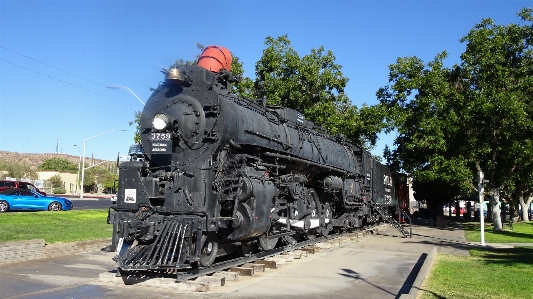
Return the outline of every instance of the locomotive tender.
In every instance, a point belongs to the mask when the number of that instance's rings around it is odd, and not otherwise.
[[[113,244],[118,249],[115,259],[121,271],[142,270],[174,270],[210,266],[216,257],[236,252],[244,256],[255,250],[270,250],[278,244],[293,244],[301,239],[308,239],[327,234],[331,231],[354,230],[382,221],[384,213],[396,204],[393,176],[389,169],[373,159],[369,153],[340,136],[330,136],[314,128],[314,124],[297,111],[283,107],[266,105],[264,100],[243,99],[231,93],[231,53],[223,47],[209,46],[202,54],[197,65],[173,67],[165,72],[165,79],[147,101],[140,119],[141,142],[145,152],[144,157],[137,157],[120,165],[117,204],[109,213],[109,222],[113,224]]]

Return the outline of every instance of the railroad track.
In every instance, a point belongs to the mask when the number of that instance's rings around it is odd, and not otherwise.
[[[262,272],[266,269],[276,269],[281,265],[294,259],[303,258],[310,254],[336,246],[362,237],[368,234],[377,233],[388,225],[382,224],[376,226],[367,228],[356,232],[350,233],[333,234],[326,237],[321,237],[310,240],[299,242],[293,245],[289,245],[275,248],[271,250],[248,255],[248,256],[219,261],[207,267],[192,269],[175,273],[158,274],[152,273],[131,271],[127,273],[117,275],[110,273],[104,273],[100,274],[100,282],[128,285],[140,285],[174,289],[186,291],[208,291],[210,286],[223,286],[227,281],[238,280],[239,276],[251,276],[258,272]]]

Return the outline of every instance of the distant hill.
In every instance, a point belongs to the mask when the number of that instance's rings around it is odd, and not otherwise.
[[[38,166],[42,164],[46,160],[52,158],[62,158],[66,159],[70,161],[76,165],[78,165],[80,157],[65,154],[45,153],[20,153],[16,152],[0,151],[0,160],[8,162],[14,162],[29,165],[31,168],[36,170]],[[91,158],[86,157],[85,161],[86,165],[94,164],[91,162]],[[103,162],[105,160],[94,159],[94,163]]]

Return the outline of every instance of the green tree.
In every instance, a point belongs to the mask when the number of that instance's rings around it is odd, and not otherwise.
[[[35,170],[31,168],[27,163],[21,163],[11,162],[0,160],[0,170],[6,172],[2,174],[2,178],[10,177],[20,179],[30,179],[34,180],[39,178]]]
[[[134,128],[136,129],[134,135],[134,143],[136,144],[140,144],[141,140],[140,131],[140,125],[141,111],[135,111],[134,114],[134,121],[130,121],[129,124],[131,126],[135,124],[136,127]]]
[[[531,96],[533,92],[532,71],[532,18],[530,9],[524,9],[519,14],[524,25],[495,25],[491,19],[485,19],[460,40],[466,43],[466,50],[461,56],[462,63],[449,68],[442,66],[447,52],[440,53],[432,62],[426,65],[417,57],[399,58],[396,63],[390,66],[389,85],[378,90],[378,98],[388,109],[391,122],[398,132],[395,142],[397,148],[387,153],[387,158],[394,165],[411,173],[417,181],[428,183],[435,182],[442,184],[450,190],[456,190],[448,196],[467,195],[477,190],[477,172],[483,171],[490,182],[488,186],[491,200],[495,230],[502,230],[498,207],[500,192],[506,190],[506,194],[514,194],[518,185],[523,184],[522,189],[531,191],[532,181],[523,180],[532,172],[533,146],[531,139],[533,131]],[[441,203],[436,199],[435,204]]]
[[[332,51],[326,51],[323,46],[316,49],[311,49],[311,53],[301,57],[292,47],[288,35],[275,38],[267,37],[265,41],[266,48],[261,58],[256,64],[256,76],[253,95],[257,98],[266,98],[268,104],[285,106],[302,112],[305,116],[319,127],[323,127],[331,134],[341,134],[361,145],[374,146],[377,139],[377,133],[383,129],[383,108],[376,106],[364,106],[360,109],[353,105],[343,91],[349,79],[342,74],[342,66],[335,63],[336,58]]]
[[[84,192],[93,192],[97,191],[97,186],[100,185],[105,188],[110,189],[114,188],[114,184],[118,177],[115,166],[110,168],[102,165],[98,165],[100,166],[95,166],[90,168],[85,171],[84,184]]]
[[[64,187],[64,183],[62,180],[61,176],[58,174],[55,175],[49,178],[49,182],[50,181],[52,185],[52,189],[54,194],[65,194],[66,192],[65,188]]]
[[[520,24],[496,25],[492,19],[485,19],[460,40],[467,43],[466,51],[462,55],[462,67],[471,87],[469,95],[471,114],[478,117],[470,123],[474,140],[478,145],[475,158],[477,168],[484,171],[490,182],[495,229],[500,229],[501,224],[495,222],[499,217],[498,198],[501,191],[511,189],[511,193],[515,193],[515,187],[522,185],[526,192],[533,187],[533,183],[524,181],[522,175],[532,172],[531,163],[533,156],[533,144],[531,140],[533,134],[532,107],[533,81],[533,31],[532,9],[524,9],[518,14],[521,19]]]
[[[472,193],[475,187],[472,183],[472,169],[468,159],[463,156],[464,130],[463,126],[464,122],[458,110],[463,100],[455,85],[457,75],[455,68],[449,69],[443,67],[443,60],[447,57],[447,52],[442,52],[431,62],[426,65],[418,57],[399,58],[396,63],[390,66],[390,85],[380,89],[377,94],[381,104],[387,108],[390,124],[396,128],[397,134],[395,142],[396,148],[392,151],[387,149],[385,155],[389,163],[397,169],[410,173],[415,182],[413,186],[415,193],[415,198],[420,201],[426,201],[434,216],[439,214],[439,209],[445,203],[460,195]],[[446,190],[446,192],[435,192],[435,190]]]
[[[56,175],[50,177],[49,180],[51,183],[52,184],[52,188],[56,188],[63,187],[63,183],[62,179],[60,175],[56,174]]]
[[[312,121],[327,128],[333,132],[338,131],[339,120],[337,116],[337,110],[345,108],[349,101],[348,97],[344,94],[344,89],[348,80],[341,72],[341,66],[335,63],[335,57],[331,51],[325,51],[323,47],[312,49],[310,54],[302,57],[292,48],[289,38],[285,35],[277,38],[267,37],[265,43],[266,47],[261,58],[256,64],[255,94],[257,98],[266,97],[269,105],[279,105],[297,110],[303,113]]]
[[[45,160],[42,164],[38,166],[38,170],[43,171],[54,171],[72,173],[77,173],[78,171],[78,166],[67,159],[63,158],[53,157],[55,158],[50,158]]]

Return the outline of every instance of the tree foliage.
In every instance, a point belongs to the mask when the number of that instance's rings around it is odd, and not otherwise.
[[[63,187],[63,183],[62,179],[60,175],[56,174],[56,175],[50,177],[49,180],[51,182],[52,186],[52,188],[58,188]]]
[[[0,169],[1,173],[1,178],[4,179],[8,177],[20,179],[30,179],[34,180],[38,178],[38,176],[35,170],[31,168],[28,164],[24,163],[8,162],[9,161],[0,160]]]
[[[470,194],[477,191],[477,171],[483,171],[490,182],[488,186],[491,195],[496,230],[501,229],[497,200],[500,195],[513,194],[520,186],[522,195],[532,191],[533,182],[530,178],[533,171],[533,143],[531,139],[533,135],[532,103],[533,87],[532,75],[533,69],[532,41],[533,33],[531,9],[524,9],[519,14],[522,24],[497,25],[490,19],[485,19],[460,40],[466,44],[466,50],[461,56],[461,64],[447,69],[442,63],[448,54],[442,52],[426,65],[416,57],[399,58],[390,68],[389,85],[379,89],[378,94],[381,104],[387,107],[389,119],[398,132],[395,142],[396,148],[388,151],[387,158],[392,164],[409,172],[419,181],[433,190],[433,182],[455,191],[448,195],[450,200],[457,196]],[[440,205],[442,195],[415,189],[417,193],[425,194],[429,202]]]
[[[300,56],[292,46],[288,36],[284,35],[276,38],[267,37],[265,41],[266,48],[261,58],[256,64],[256,77],[254,81],[252,96],[256,98],[266,98],[268,104],[285,106],[302,112],[305,116],[319,127],[323,127],[331,134],[342,134],[356,143],[370,147],[375,145],[377,138],[377,134],[383,127],[383,111],[380,107],[364,106],[360,109],[353,105],[344,91],[349,79],[342,74],[342,66],[335,63],[336,58],[331,50],[326,51],[323,46],[316,49],[311,49],[310,54]]]
[[[97,188],[100,184],[103,188],[110,189],[116,187],[115,182],[118,178],[117,172],[115,167],[110,168],[105,166],[100,165],[90,168],[85,171],[84,184],[84,188],[85,192],[94,192]]]
[[[38,166],[38,170],[41,171],[54,171],[70,173],[77,173],[78,171],[78,166],[67,159],[63,158],[55,157],[54,158],[50,158],[45,160],[42,164]]]
[[[141,126],[140,128],[141,111],[135,111],[134,114],[134,121],[130,121],[129,124],[131,126],[135,124],[135,126],[134,141],[135,144],[140,144],[141,140],[140,132]]]

